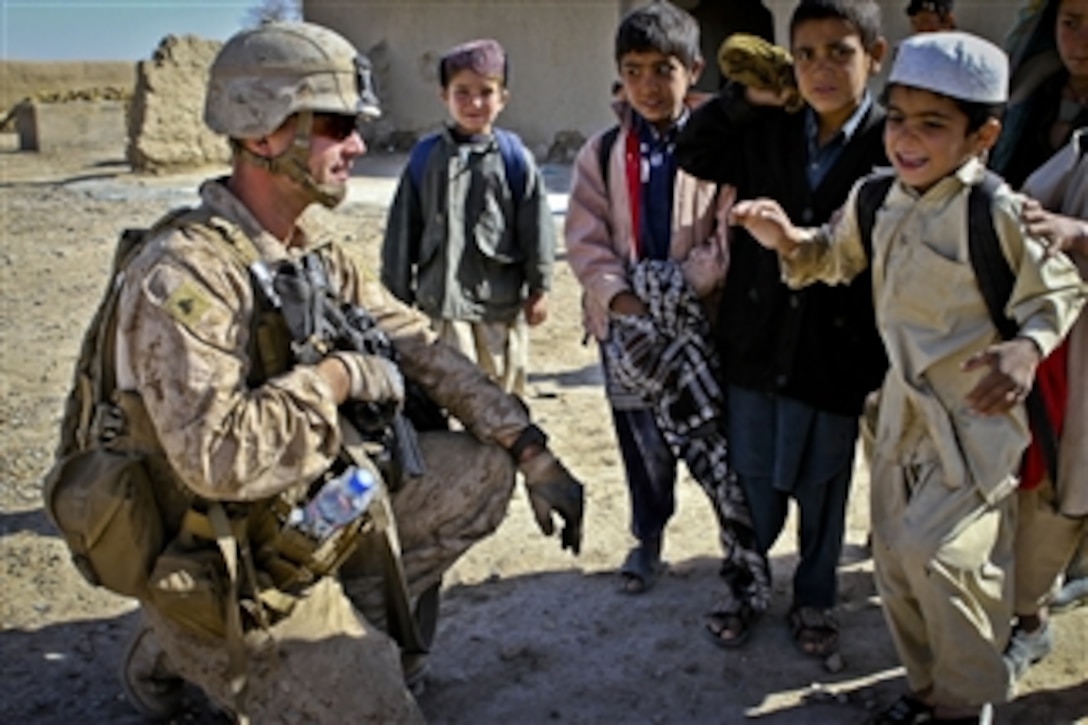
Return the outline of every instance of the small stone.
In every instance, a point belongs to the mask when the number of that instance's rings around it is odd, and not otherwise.
[[[846,664],[840,652],[833,653],[824,660],[824,666],[827,671],[834,674],[841,672],[846,668]]]

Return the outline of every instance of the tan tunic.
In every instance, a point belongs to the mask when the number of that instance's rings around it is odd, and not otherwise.
[[[872,239],[873,290],[877,321],[891,364],[884,383],[875,444],[871,498],[876,580],[893,638],[912,692],[928,692],[938,705],[972,707],[1007,701],[1011,681],[1002,657],[1012,615],[1011,575],[1013,554],[1016,473],[1029,433],[1022,407],[1001,415],[982,416],[970,411],[965,397],[984,372],[962,372],[961,365],[968,357],[999,341],[968,255],[967,202],[971,185],[980,182],[984,169],[972,160],[921,195],[895,182],[877,214]],[[1043,245],[1024,237],[1019,222],[1021,199],[1003,185],[993,204],[993,224],[1016,279],[1006,311],[1045,354],[1052,350],[1070,327],[1084,301],[1085,291],[1075,269],[1064,257],[1043,262]],[[858,234],[855,187],[840,218],[813,235],[782,267],[791,285],[820,280],[835,283],[852,278],[870,264]]]
[[[966,227],[969,186],[979,182],[984,170],[974,159],[921,196],[896,182],[877,215],[873,233],[873,281],[877,320],[891,364],[884,386],[875,448],[902,465],[910,464],[923,439],[932,441],[950,487],[973,484],[991,504],[1013,491],[1021,455],[1029,440],[1029,431],[1022,406],[1002,415],[981,416],[969,410],[966,397],[984,372],[963,372],[960,367],[968,357],[999,341],[969,261]],[[1047,355],[1068,331],[1084,303],[1086,290],[1075,267],[1063,256],[1043,261],[1045,247],[1037,240],[1024,238],[1019,220],[1022,198],[1003,186],[993,204],[993,222],[1005,254],[1017,279],[1005,312],[1020,324],[1020,335],[1032,339]],[[812,243],[801,245],[792,259],[782,261],[787,283],[797,286],[818,280],[836,284],[851,279],[869,264],[858,231],[855,187],[840,218],[811,237]]]

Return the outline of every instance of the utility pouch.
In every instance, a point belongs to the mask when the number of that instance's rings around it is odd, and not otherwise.
[[[229,598],[229,579],[221,552],[213,543],[190,547],[175,539],[156,560],[149,582],[149,598],[152,605],[165,616],[184,628],[196,634],[216,638],[224,638],[227,632],[227,609]]]
[[[119,594],[144,599],[147,595],[148,575],[164,544],[164,528],[142,455],[94,447],[65,457],[56,463],[45,479],[44,501],[47,514],[66,540],[76,567],[91,584],[104,587]]]

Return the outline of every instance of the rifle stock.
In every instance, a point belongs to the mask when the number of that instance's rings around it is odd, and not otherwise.
[[[298,362],[313,364],[331,350],[347,351],[382,356],[396,362],[396,353],[389,338],[379,329],[370,314],[360,307],[336,300],[329,289],[320,260],[309,263],[305,257],[301,263],[284,263],[277,271],[273,284],[284,319],[292,338],[292,349]],[[387,410],[373,402],[344,407],[348,418],[362,431],[381,436],[390,449],[393,461],[399,469],[399,474],[414,477],[423,475],[425,468],[415,428],[409,419],[399,410]]]

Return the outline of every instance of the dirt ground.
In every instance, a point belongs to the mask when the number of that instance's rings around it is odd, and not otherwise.
[[[593,348],[580,345],[577,286],[565,264],[558,265],[550,320],[533,334],[530,404],[562,459],[587,485],[586,535],[582,555],[576,559],[539,534],[520,491],[498,533],[469,552],[446,577],[437,642],[421,706],[433,723],[734,723],[753,719],[770,723],[862,723],[898,696],[904,684],[871,581],[871,563],[866,554],[868,476],[858,465],[840,577],[843,669],[836,673],[796,652],[783,621],[796,549],[789,527],[774,550],[775,603],[743,650],[721,650],[703,635],[702,618],[716,592],[717,540],[713,519],[699,489],[683,474],[678,487],[679,510],[666,535],[665,555],[672,567],[656,588],[640,598],[618,594],[614,571],[630,544],[627,498]],[[61,406],[82,332],[103,287],[115,239],[123,227],[148,224],[169,207],[192,201],[198,176],[135,178],[117,154],[45,156],[14,151],[10,138],[0,150],[0,540],[0,668],[3,672],[0,723],[142,722],[126,702],[114,674],[121,644],[135,619],[135,603],[89,586],[78,575],[40,506],[40,479],[50,463]],[[999,723],[1088,723],[1088,607],[1056,618],[1056,651],[1024,678],[1019,699],[998,709]],[[397,159],[373,158],[365,164],[346,205],[334,215],[350,246],[366,259],[375,259]],[[181,722],[223,722],[193,691]],[[562,168],[548,171],[562,184]]]

